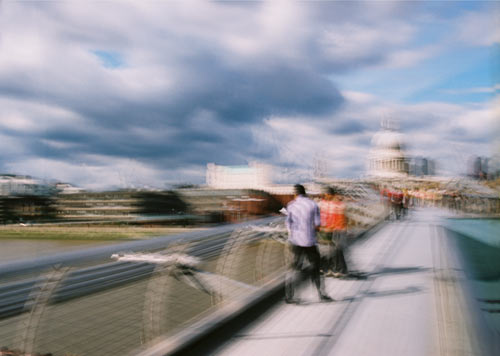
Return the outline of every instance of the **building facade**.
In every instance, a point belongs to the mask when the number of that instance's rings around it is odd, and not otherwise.
[[[261,189],[270,185],[271,183],[270,174],[271,170],[269,166],[261,163],[252,162],[247,166],[224,166],[211,163],[207,164],[206,179],[207,186],[218,189]]]
[[[56,192],[56,188],[54,185],[45,183],[27,176],[14,175],[8,174],[0,175],[0,196],[42,196],[51,195]]]

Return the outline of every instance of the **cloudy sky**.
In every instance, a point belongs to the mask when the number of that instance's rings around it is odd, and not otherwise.
[[[436,159],[441,174],[461,173],[470,155],[492,155],[492,140],[497,130],[494,103],[498,97],[500,65],[500,6],[498,2],[431,2],[250,1],[142,1],[130,2],[108,1],[0,1],[0,171],[68,182],[91,189],[143,186],[162,187],[181,182],[204,183],[206,164],[243,165],[256,160],[277,166],[280,179],[295,181],[309,177],[315,156],[327,162],[329,176],[356,177],[364,174],[371,138],[384,118],[397,120],[407,140],[407,153]]]

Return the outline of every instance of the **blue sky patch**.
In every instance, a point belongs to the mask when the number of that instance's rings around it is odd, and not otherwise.
[[[449,50],[438,56],[432,57],[413,66],[404,68],[368,68],[339,76],[332,76],[332,80],[344,90],[352,90],[370,93],[384,98],[390,101],[409,103],[409,104],[430,101],[439,101],[451,103],[486,102],[491,100],[493,90],[487,91],[495,85],[494,65],[495,61],[490,48],[483,47],[473,49],[464,47]]]
[[[119,68],[124,66],[124,61],[123,57],[120,53],[112,51],[97,50],[93,50],[92,53],[99,58],[99,59],[104,67],[109,68]]]

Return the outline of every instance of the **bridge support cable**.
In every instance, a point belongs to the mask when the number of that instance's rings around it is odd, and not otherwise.
[[[249,226],[236,230],[225,240],[221,251],[215,260],[204,266],[207,270],[202,269],[198,266],[188,269],[174,269],[164,274],[168,278],[174,278],[178,282],[183,282],[185,286],[191,287],[193,292],[196,290],[210,296],[212,304],[208,309],[213,311],[205,315],[191,326],[186,325],[186,329],[162,329],[160,333],[163,337],[148,338],[152,341],[144,345],[139,354],[144,355],[166,354],[176,352],[176,347],[184,347],[190,338],[201,336],[211,328],[218,325],[237,309],[245,308],[253,302],[249,300],[257,298],[265,292],[269,282],[278,280],[281,285],[285,268],[286,232],[282,222],[277,225],[263,227]],[[160,311],[156,307],[156,312],[161,315],[163,320],[169,318],[168,313],[172,311],[186,308],[183,300],[169,298],[167,305],[168,310]],[[179,290],[178,286],[173,288],[156,291],[153,295],[163,294],[162,303],[169,294]],[[277,242],[276,231],[281,236]],[[185,330],[190,330],[186,335]],[[240,304],[245,300],[245,304]]]
[[[21,337],[19,344],[21,352],[28,354],[33,354],[38,329],[43,316],[49,305],[49,301],[66,276],[70,268],[66,267],[54,266],[52,271],[49,272],[33,289],[25,305],[30,310],[26,318],[22,318],[18,326],[18,333]]]

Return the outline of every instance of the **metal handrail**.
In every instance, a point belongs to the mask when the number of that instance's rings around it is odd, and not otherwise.
[[[191,247],[189,253],[194,256],[205,258],[211,257],[221,251],[227,239],[227,233],[249,225],[260,225],[279,220],[279,216],[245,223],[221,226],[205,230],[157,238],[145,241],[138,241],[88,249],[83,251],[65,253],[39,258],[35,260],[26,260],[0,265],[0,278],[9,275],[16,275],[53,266],[59,266],[66,264],[73,266],[95,260],[109,259],[111,254],[126,251],[142,251],[166,247],[177,242],[190,242],[203,240],[199,243]],[[151,274],[154,268],[150,263],[111,262],[94,266],[81,268],[70,272],[61,285],[51,298],[52,302],[59,302],[90,294],[147,277]],[[19,281],[9,282],[0,286],[0,318],[7,317],[29,310],[29,304],[25,304],[34,288],[42,281],[43,277],[34,277]],[[214,240],[214,236],[219,238]]]
[[[5,262],[0,264],[0,279],[13,274],[26,273],[39,270],[56,265],[76,265],[107,258],[113,254],[125,251],[140,251],[164,248],[177,242],[187,243],[218,235],[226,234],[249,225],[264,225],[283,218],[279,217],[268,217],[262,219],[254,220],[236,224],[229,224],[203,230],[196,231],[138,241],[127,242],[75,251],[40,257],[33,259],[26,259],[18,261]]]

